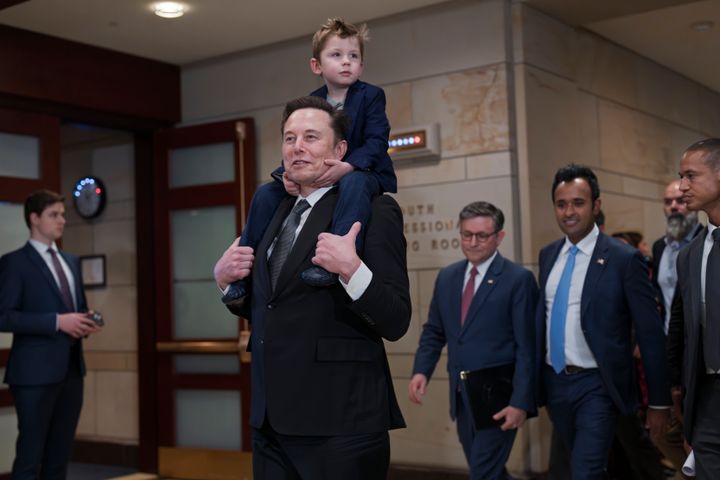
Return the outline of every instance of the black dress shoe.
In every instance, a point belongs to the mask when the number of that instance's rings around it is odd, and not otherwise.
[[[226,293],[222,296],[222,301],[225,305],[232,306],[238,306],[242,304],[246,295],[247,295],[247,291],[242,282],[238,281],[231,284],[228,289]]]
[[[330,272],[318,266],[314,266],[307,269],[301,273],[301,277],[304,283],[311,286],[322,287],[330,286],[338,282],[338,275]]]

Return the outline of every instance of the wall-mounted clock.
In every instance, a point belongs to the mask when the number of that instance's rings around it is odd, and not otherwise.
[[[82,217],[87,219],[94,218],[101,214],[106,204],[106,192],[104,184],[99,178],[91,176],[80,178],[76,183],[73,194],[74,200],[74,206],[78,214]]]

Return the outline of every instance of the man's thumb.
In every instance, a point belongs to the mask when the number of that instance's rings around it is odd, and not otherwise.
[[[346,236],[348,236],[354,241],[359,233],[361,229],[361,223],[357,220],[351,227]]]

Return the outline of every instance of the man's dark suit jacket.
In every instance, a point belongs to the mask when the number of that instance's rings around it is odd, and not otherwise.
[[[670,387],[665,350],[665,338],[653,288],[648,277],[647,266],[637,250],[600,232],[588,268],[581,297],[581,324],[586,341],[596,360],[604,385],[617,408],[624,414],[634,414],[638,399],[635,369],[632,355],[633,347],[631,331],[633,326],[646,371],[650,406],[671,406]],[[545,290],[549,274],[565,242],[564,238],[547,246],[541,250],[539,259],[540,299],[538,303],[536,322],[537,346],[537,366],[540,370],[546,363],[546,303]],[[540,380],[538,397],[540,406],[546,403],[544,388]],[[538,371],[538,380],[543,377]]]
[[[271,289],[266,253],[296,199],[288,198],[279,206],[256,252],[252,275],[253,289],[250,305],[234,312],[250,318],[252,325],[250,348],[252,352],[252,402],[250,424],[258,429],[262,426],[266,415],[273,429],[282,435],[331,436],[381,432],[405,426],[395,395],[382,339],[398,340],[409,327],[411,310],[406,263],[406,250],[401,211],[395,200],[382,194],[374,200],[371,219],[367,226],[363,261],[373,273],[372,281],[361,297],[353,302],[340,284],[324,288],[311,287],[301,282],[300,273],[311,266],[318,235],[329,229],[338,189],[333,189],[317,202],[311,211],[279,275],[275,291]]]
[[[537,300],[537,285],[531,272],[504,258],[498,253],[490,265],[474,296],[464,324],[460,325],[461,300],[467,260],[457,262],[441,270],[436,280],[427,322],[424,326],[412,373],[421,373],[430,379],[444,345],[448,345],[448,359],[447,366],[450,383],[450,398],[451,418],[455,418],[455,395],[457,391],[460,371],[478,369],[513,363],[515,367],[511,405],[529,412],[536,411],[534,394],[535,358],[535,346],[533,318]]]
[[[5,383],[22,386],[54,384],[63,380],[68,370],[72,337],[56,329],[56,315],[69,312],[63,301],[58,285],[47,265],[32,245],[28,243],[20,249],[7,254],[0,258],[0,331],[13,332],[13,341],[5,376]],[[73,255],[60,251],[61,255],[70,268],[75,282],[75,301],[79,312],[87,311],[86,299],[83,291],[79,260]],[[81,363],[80,368],[83,376],[86,370],[80,354]]]
[[[386,103],[385,93],[381,88],[358,80],[349,88],[342,110],[351,118],[351,124],[346,136],[348,141],[348,152],[343,160],[353,165],[357,169],[373,173],[378,180],[383,192],[397,193],[397,181],[391,158],[387,152],[390,127],[385,111]],[[324,86],[314,91],[309,95],[327,98],[328,88]]]
[[[707,235],[707,228],[703,228],[693,241],[679,252],[677,264],[678,281],[673,301],[668,333],[668,359],[672,375],[673,385],[683,385],[685,395],[684,402],[684,434],[691,445],[695,418],[695,408],[700,380],[706,373],[703,350],[701,318],[701,288],[700,277],[704,242]]]

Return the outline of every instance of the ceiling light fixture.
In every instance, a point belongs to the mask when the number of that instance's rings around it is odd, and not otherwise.
[[[183,4],[175,2],[168,1],[166,2],[160,2],[153,5],[153,10],[155,14],[163,18],[177,18],[183,16],[186,8]]]
[[[711,21],[698,21],[698,22],[691,23],[690,28],[698,32],[702,32],[710,30],[714,27],[714,23]]]

